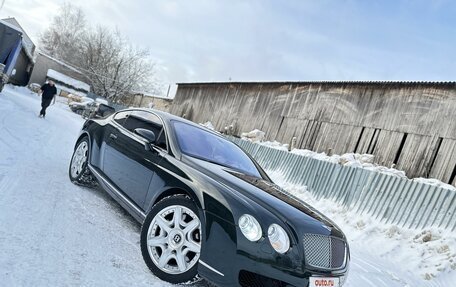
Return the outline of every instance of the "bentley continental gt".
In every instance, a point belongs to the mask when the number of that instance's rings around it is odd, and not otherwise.
[[[341,230],[330,220],[306,203],[299,200],[275,184],[255,160],[238,146],[218,133],[179,117],[153,109],[127,109],[101,119],[90,119],[85,122],[76,143],[69,168],[69,176],[72,182],[83,185],[99,184],[107,192],[141,224],[140,247],[145,263],[154,274],[161,279],[173,283],[191,282],[200,276],[218,286],[342,286],[348,272],[350,256],[346,238]]]

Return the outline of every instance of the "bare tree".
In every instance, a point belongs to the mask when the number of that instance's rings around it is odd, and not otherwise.
[[[83,52],[80,64],[89,71],[88,76],[91,80],[95,91],[111,100],[116,101],[123,97],[128,95],[130,91],[141,89],[145,87],[149,90],[154,87],[151,79],[153,75],[154,67],[153,63],[149,60],[149,50],[133,46],[116,30],[112,31],[99,25],[97,28],[86,33],[83,42]]]
[[[41,41],[46,52],[82,70],[90,81],[94,92],[116,102],[130,95],[132,91],[156,91],[157,89],[152,78],[154,74],[154,66],[149,56],[149,50],[132,45],[118,30],[112,30],[102,26],[92,28],[86,26],[85,15],[81,9],[67,3],[62,6],[61,13],[53,19],[53,24],[42,34]],[[81,29],[76,32],[74,27],[78,27]]]
[[[86,23],[86,17],[83,11],[79,7],[75,6],[68,2],[65,2],[61,7],[58,15],[55,16],[51,24],[40,36],[40,45],[42,50],[46,53],[57,58],[68,60],[72,63],[77,63],[77,59],[74,58],[79,55],[81,47],[80,46],[81,40],[85,33],[87,28]]]

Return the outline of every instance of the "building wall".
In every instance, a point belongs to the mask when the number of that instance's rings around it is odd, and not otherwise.
[[[26,86],[29,81],[30,76],[33,66],[33,64],[30,59],[25,53],[22,49],[17,59],[14,69],[16,69],[16,74],[11,76],[10,75],[9,82],[10,82],[16,85],[25,86]]]
[[[168,112],[169,112],[172,103],[172,99],[168,99],[162,98],[157,97],[145,96],[141,94],[133,94],[135,95],[130,95],[121,99],[120,98],[121,105],[122,104],[128,107],[142,107],[146,108],[150,107],[151,104],[155,110],[156,109],[163,111]]]
[[[135,99],[134,106],[141,107],[146,107],[146,108],[151,106],[155,109],[167,112],[169,112],[173,100],[144,96],[136,96]]]
[[[46,81],[46,78],[48,69],[52,69],[56,71],[66,75],[77,80],[90,84],[87,78],[82,74],[46,56],[41,53],[37,53],[36,62],[31,75],[29,83],[37,83],[41,85]]]
[[[224,83],[202,84],[180,84],[170,112],[197,122],[211,121],[217,130],[223,131],[226,126],[233,125],[235,135],[257,128],[267,133],[265,138],[291,144],[292,137],[296,137],[296,147],[322,152],[342,154],[347,152],[368,153],[374,154],[376,163],[405,170],[410,177],[420,176],[437,178],[454,185],[456,180],[456,83],[339,83]]]

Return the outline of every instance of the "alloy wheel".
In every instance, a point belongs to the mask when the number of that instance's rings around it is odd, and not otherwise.
[[[191,269],[199,260],[201,248],[201,223],[197,215],[190,209],[184,206],[178,205],[172,205],[163,209],[155,215],[148,229],[147,236],[147,249],[154,264],[162,271],[168,274],[181,274]]]
[[[71,175],[73,178],[77,178],[84,170],[84,165],[86,162],[88,158],[88,144],[86,141],[82,141],[78,146],[74,153],[71,163],[70,169],[71,171]]]

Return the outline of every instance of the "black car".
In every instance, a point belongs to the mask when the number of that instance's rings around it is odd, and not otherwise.
[[[110,115],[114,113],[115,112],[115,108],[105,104],[94,101],[85,105],[81,112],[81,116],[86,119],[97,118],[102,118]]]
[[[120,111],[104,119],[87,120],[76,143],[69,170],[70,179],[77,184],[91,184],[94,177],[107,192],[135,218],[142,224],[140,245],[143,257],[150,270],[161,279],[172,283],[191,282],[198,275],[219,286],[342,286],[348,272],[349,258],[349,249],[345,236],[335,224],[311,207],[292,196],[273,183],[259,165],[239,147],[219,134],[184,119],[166,113],[148,109],[132,109]]]
[[[89,98],[90,99],[85,99],[81,102],[78,102],[74,101],[69,103],[69,106],[71,110],[75,113],[82,115],[83,111],[86,109],[89,104],[93,103],[93,100]]]

